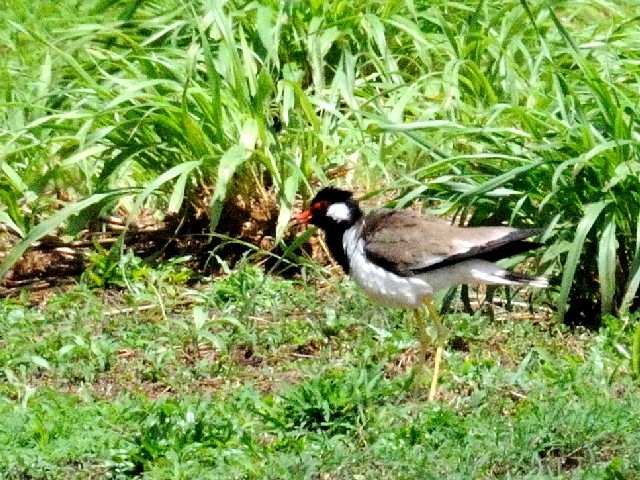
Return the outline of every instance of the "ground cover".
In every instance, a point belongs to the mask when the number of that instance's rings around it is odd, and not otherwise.
[[[5,379],[0,386],[0,478],[319,478],[633,478],[640,467],[638,449],[640,426],[639,388],[631,366],[632,325],[613,316],[601,331],[571,330],[555,323],[544,310],[532,314],[516,305],[512,312],[494,306],[494,316],[453,313],[446,318],[453,332],[437,402],[426,402],[426,388],[416,392],[411,372],[417,350],[410,313],[374,306],[348,281],[312,269],[294,280],[268,275],[248,262],[222,276],[189,286],[165,274],[138,282],[131,291],[110,292],[92,291],[82,284],[33,306],[21,299],[4,299],[0,304],[0,369]]]

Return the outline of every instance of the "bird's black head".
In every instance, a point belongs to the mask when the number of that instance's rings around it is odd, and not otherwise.
[[[307,224],[313,224],[326,231],[339,230],[344,230],[355,224],[362,217],[362,212],[357,201],[352,198],[353,196],[352,192],[331,187],[326,187],[319,191],[311,201],[309,209],[294,218],[300,223]]]

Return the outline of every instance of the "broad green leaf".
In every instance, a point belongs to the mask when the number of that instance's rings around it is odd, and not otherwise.
[[[341,57],[340,66],[331,84],[331,88],[332,92],[339,92],[343,99],[349,106],[352,112],[357,113],[359,112],[359,104],[354,91],[356,80],[355,81],[357,67],[355,58],[349,48],[346,48],[343,52]]]
[[[37,84],[38,92],[37,97],[41,99],[41,103],[45,99],[51,88],[52,78],[52,59],[50,53],[51,52],[47,52],[44,60],[41,67],[38,85]]]
[[[167,209],[168,213],[177,213],[181,209],[184,199],[186,187],[186,183],[191,174],[191,169],[181,174],[178,178],[174,186],[174,188],[169,201]]]
[[[321,125],[313,105],[309,99],[309,98],[298,82],[295,83],[289,82],[287,83],[293,88],[298,105],[302,108],[306,118],[315,130],[319,130]]]
[[[185,139],[189,147],[197,159],[198,158],[202,158],[212,153],[208,147],[208,140],[201,127],[191,116],[185,104],[183,108],[182,122],[185,130]]]
[[[209,317],[203,306],[195,306],[192,311],[194,327],[197,331],[202,329],[205,324],[209,321]]]
[[[598,219],[601,213],[610,202],[610,199],[598,202],[589,204],[584,208],[584,214],[576,229],[575,236],[565,262],[560,290],[557,302],[558,314],[561,319],[565,315],[568,302],[570,290],[573,283],[576,269],[582,255],[583,246],[587,236],[594,224]]]
[[[24,232],[13,220],[6,212],[0,210],[0,223],[6,226],[22,238],[24,236]]]
[[[92,145],[92,146],[85,148],[70,156],[65,159],[61,164],[62,167],[68,167],[74,164],[91,157],[98,157],[109,148],[104,145]]]
[[[403,31],[411,37],[416,44],[417,49],[423,48],[427,48],[430,46],[425,37],[424,33],[420,29],[420,27],[413,22],[407,18],[398,15],[394,15],[391,19],[387,20],[387,24],[388,23]]]
[[[234,145],[220,158],[219,162],[215,188],[211,199],[210,232],[215,232],[222,213],[222,210],[227,196],[227,192],[237,168],[245,161],[249,158],[249,152],[241,145]]]
[[[274,48],[275,42],[274,32],[275,28],[273,22],[273,13],[272,9],[266,6],[258,6],[256,13],[256,30],[259,38],[266,51],[271,55],[275,56]]]
[[[7,189],[5,190],[0,190],[0,203],[3,203],[6,211],[4,209],[0,210],[0,221],[10,228],[22,238],[26,233],[30,215],[21,207],[17,193],[11,189]],[[35,200],[32,196],[36,194],[30,191],[28,192],[24,192],[24,198],[28,204],[30,200]]]
[[[409,85],[399,99],[394,103],[393,108],[389,114],[389,120],[396,124],[402,124],[404,121],[404,115],[408,104],[415,101],[417,96],[421,94],[416,85]]]
[[[253,117],[249,117],[244,123],[241,130],[240,135],[240,141],[243,146],[246,150],[252,151],[256,147],[256,143],[258,139],[258,126],[256,121]]]
[[[37,366],[41,367],[47,370],[51,370],[51,366],[50,364],[47,360],[40,356],[36,355],[32,355],[31,357],[31,361]]]
[[[627,314],[635,298],[640,287],[640,216],[636,219],[635,246],[633,258],[630,264],[628,277],[625,287],[623,299],[620,305],[620,313]]]
[[[227,316],[225,317],[220,317],[215,319],[214,321],[215,323],[231,325],[232,326],[243,332],[246,331],[246,328],[241,321],[236,318]]]
[[[490,192],[494,192],[501,188],[501,185],[511,181],[516,178],[544,165],[547,161],[541,161],[539,162],[526,164],[519,167],[512,168],[502,175],[496,176],[487,181],[475,188],[471,189],[464,193],[460,200],[463,200],[469,197],[473,197],[488,194]]]
[[[7,162],[2,161],[0,164],[2,171],[6,177],[10,180],[12,185],[14,189],[20,192],[24,192],[30,188],[27,185],[16,171],[15,169],[10,166]]]
[[[640,162],[634,159],[630,159],[621,163],[616,166],[614,174],[610,180],[605,184],[603,188],[603,193],[608,191],[622,181],[626,180],[629,177],[636,179],[640,178]]]
[[[130,214],[127,221],[127,225],[129,225],[143,204],[151,194],[174,178],[184,174],[187,174],[200,166],[202,162],[200,161],[190,161],[175,166],[150,182],[142,192],[138,194],[134,203]]]
[[[617,254],[618,243],[616,239],[616,218],[614,214],[607,217],[606,223],[599,242],[598,255],[598,269],[600,286],[601,304],[601,312],[603,315],[611,312],[616,289],[616,272]]]
[[[103,110],[111,110],[124,104],[124,106],[144,100],[148,97],[151,98],[147,90],[154,86],[168,85],[169,83],[173,83],[176,91],[180,89],[181,85],[175,82],[169,82],[167,79],[151,79],[153,80],[140,81],[140,80],[127,86],[127,89],[112,100],[104,105]]]
[[[294,200],[298,191],[298,186],[303,175],[298,165],[292,164],[294,162],[289,162],[290,167],[288,175],[284,182],[283,188],[279,193],[279,210],[276,227],[276,243],[278,243],[282,238],[291,219],[291,212]]]

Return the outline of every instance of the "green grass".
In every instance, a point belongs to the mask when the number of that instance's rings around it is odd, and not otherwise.
[[[551,278],[551,288],[534,299],[554,307],[555,319],[497,312],[496,321],[454,313],[448,319],[453,338],[446,355],[439,402],[428,404],[424,392],[412,394],[415,341],[410,313],[374,307],[353,286],[304,267],[296,280],[279,279],[245,262],[223,276],[190,283],[182,258],[155,269],[117,246],[87,254],[85,274],[74,289],[33,305],[25,295],[0,302],[0,479],[53,478],[582,478],[632,479],[640,471],[638,385],[640,373],[640,331],[636,315],[640,269],[637,26],[640,11],[636,1],[574,0],[547,3],[518,0],[410,2],[278,1],[25,1],[0,2],[0,233],[2,278],[37,239],[53,234],[66,243],[102,215],[117,212],[134,223],[140,210],[156,218],[190,221],[197,216],[195,233],[223,232],[231,198],[257,209],[273,204],[262,234],[272,244],[283,238],[295,201],[309,196],[319,184],[339,183],[402,207],[418,201],[463,223],[546,227],[546,249],[535,268]],[[603,325],[600,330],[570,330],[555,323],[566,314],[576,324]],[[343,166],[344,178],[330,179]]]
[[[640,437],[639,385],[633,374],[631,356],[634,331],[631,323],[611,317],[600,333],[568,329],[540,316],[496,311],[496,319],[453,313],[446,320],[452,331],[437,403],[426,402],[426,389],[414,393],[411,366],[416,352],[411,313],[374,306],[349,282],[307,270],[307,281],[276,278],[247,263],[226,275],[188,287],[165,271],[134,282],[132,290],[99,293],[80,284],[69,292],[56,294],[37,307],[17,298],[0,302],[0,443],[0,478],[257,478],[407,478],[591,478],[632,479],[640,467],[637,447]]]

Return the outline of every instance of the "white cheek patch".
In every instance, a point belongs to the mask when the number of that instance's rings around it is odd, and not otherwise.
[[[327,210],[326,215],[332,219],[337,222],[347,222],[351,221],[352,215],[350,209],[345,203],[341,202],[330,205]]]

